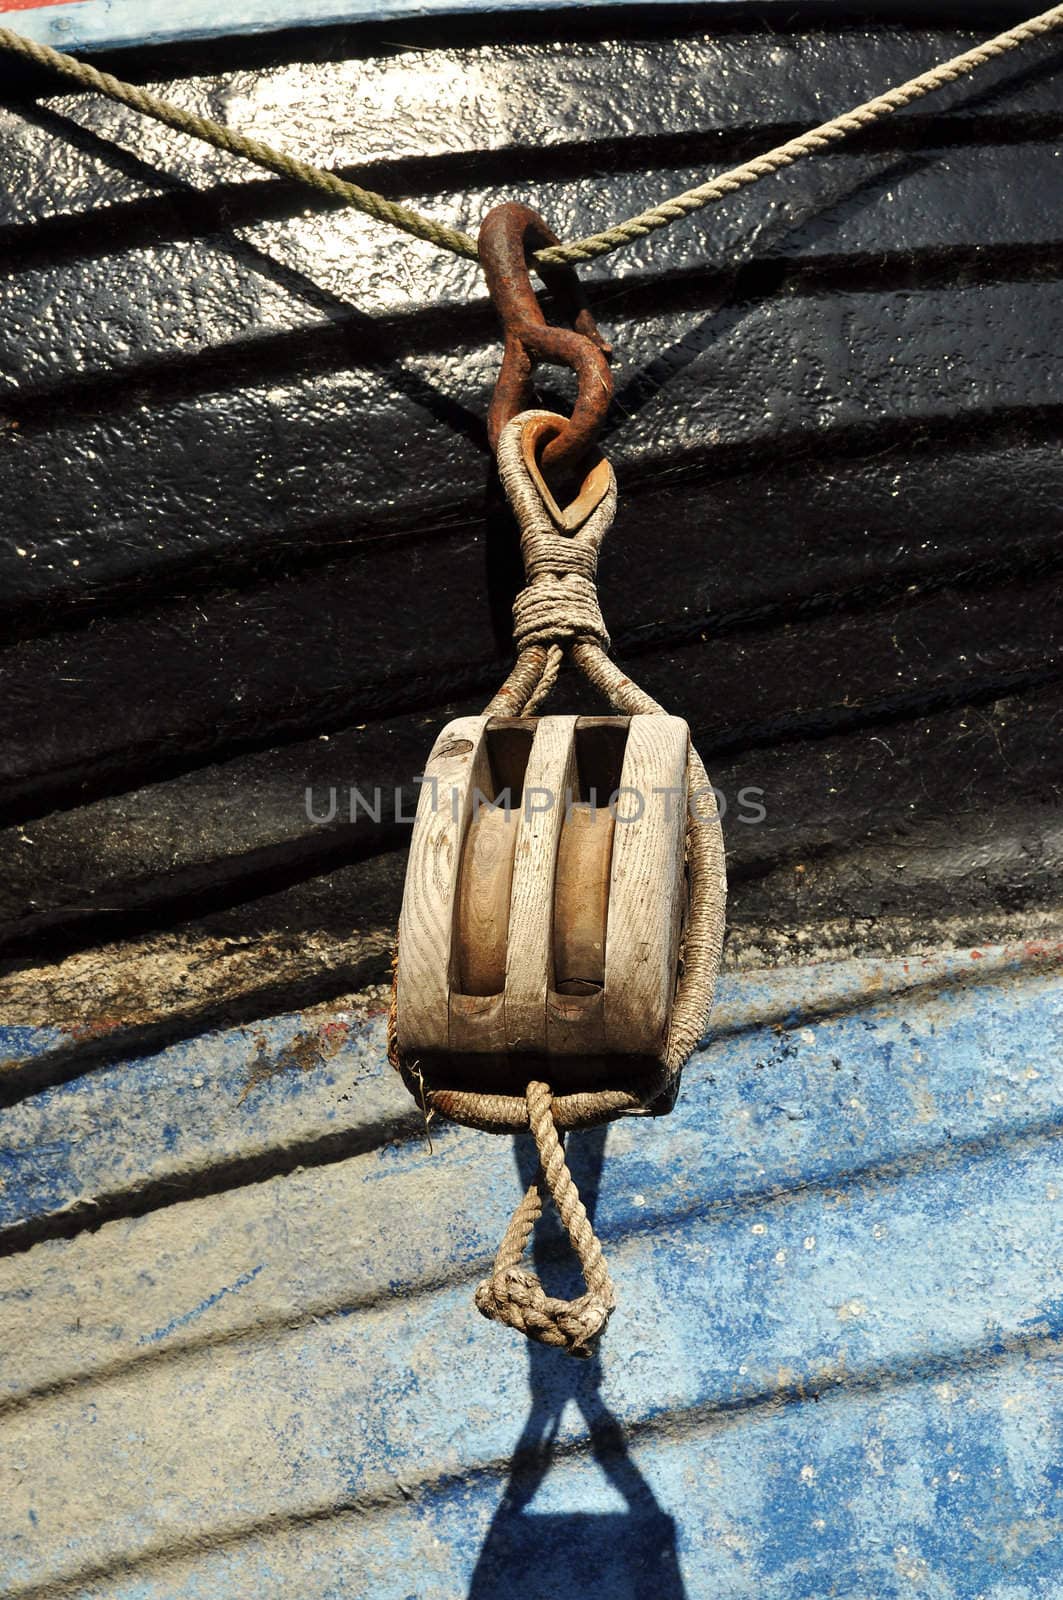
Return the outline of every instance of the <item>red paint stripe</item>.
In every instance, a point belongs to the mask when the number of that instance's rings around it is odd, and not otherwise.
[[[0,14],[5,14],[17,11],[34,10],[65,3],[86,3],[86,0],[0,0]]]

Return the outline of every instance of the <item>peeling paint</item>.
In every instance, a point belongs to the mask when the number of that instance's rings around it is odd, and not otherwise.
[[[219,1289],[204,1299],[189,1311],[170,1320],[167,1324],[140,1338],[140,1344],[154,1344],[164,1339],[179,1329],[189,1325],[217,1304],[226,1296],[237,1292],[253,1281],[263,1269],[263,1263],[241,1275],[234,1282]]]

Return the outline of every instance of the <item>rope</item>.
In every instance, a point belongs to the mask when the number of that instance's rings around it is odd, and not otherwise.
[[[84,88],[123,104],[167,126],[303,184],[321,194],[350,205],[369,216],[461,256],[477,259],[477,246],[474,238],[317,166],[288,155],[259,140],[177,106],[145,90],[122,81],[82,61],[5,28],[0,28],[0,49],[13,53]]]
[[[499,475],[521,531],[521,550],[528,583],[513,602],[514,638],[519,657],[533,646],[543,646],[555,654],[547,661],[554,678],[564,646],[579,641],[594,641],[607,650],[610,642],[597,599],[596,576],[599,547],[616,514],[616,480],[610,471],[607,493],[585,523],[571,537],[558,532],[527,469],[520,446],[524,425],[537,413],[525,413],[508,426],[505,449],[500,438],[498,453]]]
[[[480,1283],[475,1293],[476,1306],[484,1316],[514,1328],[534,1340],[581,1358],[590,1357],[615,1305],[615,1293],[600,1245],[565,1160],[553,1113],[553,1095],[547,1083],[532,1081],[526,1089],[527,1118],[539,1152],[540,1172],[537,1182],[530,1185],[514,1213],[497,1252],[491,1276]],[[537,1220],[541,1217],[545,1191],[551,1194],[581,1267],[587,1292],[571,1302],[548,1296],[536,1274],[519,1265]]]
[[[916,101],[968,75],[1030,40],[1063,27],[1063,5],[1057,5],[1045,12],[799,136],[699,186],[604,231],[540,253],[543,262],[585,262],[607,254],[695,212],[810,155],[821,152]]]
[[[986,64],[1033,40],[1063,27],[1063,4],[1053,7],[865,103],[705,183],[606,230],[541,251],[534,259],[548,265],[584,262],[603,256],[697,211],[812,154],[819,153],[931,93],[973,73]],[[280,152],[263,142],[188,111],[72,57],[5,28],[0,28],[0,49],[15,54],[84,88],[100,93],[166,125],[285,176],[409,234],[470,259],[477,259],[477,243],[471,236],[314,165]]]

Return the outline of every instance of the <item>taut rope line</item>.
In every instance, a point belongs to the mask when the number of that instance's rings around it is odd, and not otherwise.
[[[806,157],[822,151],[1034,39],[1063,28],[1062,3],[783,144],[699,186],[601,232],[540,251],[533,259],[549,266],[588,261],[607,254],[695,212]],[[1,27],[0,48],[79,85],[123,104],[170,127],[292,179],[394,227],[466,258],[477,259],[477,242],[470,234],[424,215],[313,164],[299,160],[255,138],[188,111],[99,70],[88,63]]]

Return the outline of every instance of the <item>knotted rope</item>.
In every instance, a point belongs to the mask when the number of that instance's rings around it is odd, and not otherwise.
[[[522,546],[529,583],[514,602],[514,639],[519,652],[535,644],[557,645],[581,639],[594,639],[606,649],[610,643],[598,602],[596,583],[597,547],[575,537],[568,538],[528,528]]]
[[[616,1303],[615,1293],[599,1243],[566,1162],[553,1115],[553,1096],[548,1084],[536,1081],[527,1084],[526,1101],[528,1120],[539,1152],[540,1174],[519,1203],[496,1254],[492,1275],[480,1283],[475,1293],[475,1304],[484,1316],[512,1327],[534,1340],[581,1358],[590,1357]],[[549,1190],[581,1266],[587,1292],[571,1302],[547,1295],[537,1275],[519,1265],[536,1222],[542,1214],[544,1193]]]

